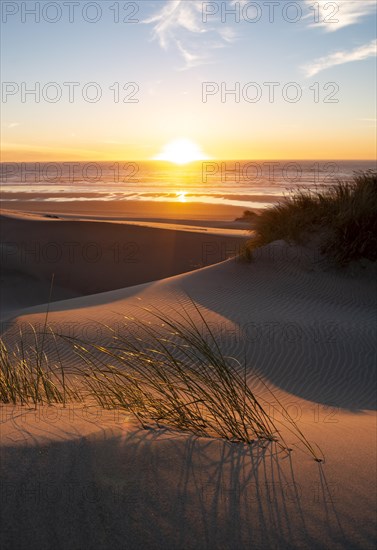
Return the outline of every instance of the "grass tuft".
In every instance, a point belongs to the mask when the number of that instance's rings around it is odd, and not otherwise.
[[[20,332],[20,343],[10,351],[4,342],[0,340],[0,402],[7,404],[60,404],[87,399],[106,409],[122,409],[131,413],[145,429],[152,424],[158,427],[167,427],[199,436],[221,438],[231,442],[250,444],[256,441],[275,441],[284,451],[291,452],[277,426],[277,422],[284,425],[287,432],[295,436],[316,460],[322,460],[321,453],[309,442],[272,391],[261,380],[273,402],[283,410],[283,421],[274,420],[267,410],[271,408],[271,402],[257,397],[247,381],[247,365],[225,355],[199,308],[193,303],[195,319],[182,307],[180,311],[175,311],[174,319],[161,315],[158,310],[148,311],[155,319],[154,325],[125,317],[123,330],[115,331],[108,326],[109,336],[105,342],[89,343],[63,335],[56,336],[48,327],[39,335],[33,329],[34,343],[26,349],[25,336]],[[65,376],[63,364],[59,356],[59,345],[62,341],[69,342],[81,360],[69,377]],[[51,335],[56,348],[54,354],[45,350],[47,335]],[[58,363],[52,363],[52,357],[58,357]]]
[[[292,196],[286,197],[276,205],[263,211],[261,215],[255,219],[253,229],[256,233],[256,237],[248,243],[246,250],[251,251],[256,248],[281,239],[294,243],[301,244],[314,235],[318,237],[321,252],[330,260],[339,265],[346,265],[352,261],[364,258],[371,261],[377,261],[377,172],[370,170],[365,172],[356,173],[352,182],[339,181],[330,187],[318,188],[314,190],[302,189]]]
[[[109,409],[124,409],[131,413],[143,427],[149,427],[152,422],[158,427],[167,427],[205,437],[218,437],[229,441],[249,444],[258,440],[275,441],[288,452],[288,447],[284,441],[275,422],[265,409],[271,404],[258,399],[247,381],[247,366],[230,357],[224,355],[216,338],[199,309],[193,304],[196,312],[195,319],[183,308],[175,312],[174,319],[162,315],[157,311],[149,311],[158,321],[157,326],[126,318],[123,334],[112,332],[111,342],[105,345],[87,344],[81,341],[73,341],[74,348],[85,364],[85,375],[90,392],[100,406]],[[284,424],[288,431],[299,439],[314,458],[321,460],[320,455],[308,441],[271,390],[267,388],[271,398],[282,407],[284,414]]]
[[[80,399],[78,392],[71,388],[67,382],[61,360],[56,363],[52,363],[44,348],[45,333],[43,331],[42,340],[33,327],[31,327],[34,343],[26,348],[24,334],[20,333],[19,342],[11,352],[5,342],[0,339],[0,402],[7,404],[19,404],[23,405],[30,404],[65,404],[72,400]],[[54,335],[53,336],[54,343],[58,346]]]

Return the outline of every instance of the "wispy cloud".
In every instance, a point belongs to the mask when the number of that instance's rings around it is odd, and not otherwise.
[[[171,47],[175,48],[179,52],[185,63],[184,68],[189,68],[209,62],[210,58],[210,52],[235,40],[236,36],[235,32],[231,30],[227,30],[223,27],[216,28],[208,23],[203,23],[202,18],[203,3],[202,0],[166,0],[161,8],[153,15],[142,22],[153,25],[153,38],[158,41],[162,49],[167,50]]]
[[[322,71],[330,68],[334,66],[341,65],[346,63],[364,60],[370,57],[375,57],[377,53],[377,40],[374,40],[366,44],[352,50],[344,51],[339,51],[324,57],[315,60],[307,65],[303,69],[307,77],[311,77]]]
[[[317,7],[318,22],[311,23],[310,27],[323,27],[327,32],[336,31],[347,26],[358,23],[362,19],[376,11],[376,0],[338,0],[335,2],[330,2],[327,0],[318,0],[314,5],[313,0],[305,0],[308,9],[311,10],[311,14],[306,16],[312,20],[315,12],[312,12],[315,4]]]

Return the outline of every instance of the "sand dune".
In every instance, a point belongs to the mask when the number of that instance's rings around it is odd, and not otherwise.
[[[2,474],[5,490],[3,545],[8,548],[51,548],[61,539],[68,548],[155,548],[162,549],[319,548],[374,548],[375,537],[376,431],[375,368],[375,270],[371,267],[339,273],[324,265],[313,251],[277,242],[259,251],[251,265],[230,260],[189,273],[92,296],[85,296],[51,304],[49,323],[58,331],[71,330],[77,336],[99,340],[107,335],[98,331],[98,321],[115,327],[122,323],[122,314],[154,321],[142,306],[156,306],[162,313],[171,315],[183,305],[192,310],[192,299],[202,310],[226,353],[247,361],[249,383],[254,383],[253,373],[258,373],[277,393],[308,438],[321,446],[327,461],[318,465],[290,434],[286,434],[295,451],[285,458],[274,446],[244,446],[160,430],[142,430],[123,414],[82,407],[49,408],[27,411],[8,406],[2,408]],[[3,325],[5,339],[13,340],[19,327],[30,322],[39,327],[44,321],[45,304],[22,311]],[[62,352],[67,365],[75,360],[66,347]],[[29,535],[21,540],[19,526]],[[18,525],[10,520],[19,517]],[[256,386],[260,394],[264,387]]]
[[[314,424],[308,415],[302,425],[326,449],[327,463],[322,467],[298,452],[285,460],[273,446],[263,449],[229,444],[159,431],[140,430],[121,416],[115,420],[108,414],[69,409],[61,412],[52,420],[52,410],[37,414],[13,411],[14,421],[8,431],[9,420],[4,429],[2,455],[3,504],[1,541],[4,548],[52,548],[62,539],[64,547],[77,549],[138,548],[176,549],[305,548],[374,548],[374,469],[373,450],[370,446],[374,422],[367,414],[357,419],[340,415],[337,425]]]
[[[250,377],[255,369],[276,390],[298,420],[306,435],[321,446],[327,461],[320,466],[299,447],[286,459],[273,446],[253,448],[161,431],[140,430],[128,417],[91,409],[75,408],[23,412],[4,406],[2,470],[7,489],[2,542],[7,548],[51,547],[59,538],[70,548],[183,548],[372,548],[374,544],[375,423],[374,362],[375,350],[373,344],[374,317],[372,300],[374,284],[368,269],[361,277],[320,270],[308,252],[278,243],[261,253],[254,263],[246,265],[231,261],[157,282],[52,304],[49,321],[58,330],[69,326],[95,333],[95,322],[117,324],[122,314],[148,316],[140,307],[154,305],[167,314],[181,303],[190,308],[189,296],[202,308],[228,354],[241,357],[246,353]],[[25,322],[41,323],[43,314],[35,308],[13,320],[7,335],[12,339],[14,327]],[[21,540],[10,518],[16,514],[29,534],[27,540]],[[21,466],[14,471],[15,460]]]
[[[97,293],[160,279],[216,263],[238,253],[246,236],[243,230],[190,226],[166,225],[160,223],[157,227],[138,224],[104,221],[72,219],[64,220],[32,214],[3,212],[0,220],[2,237],[1,252],[2,276],[2,316],[8,311],[49,301],[51,279],[54,274],[54,286],[52,300],[59,300],[80,295]]]

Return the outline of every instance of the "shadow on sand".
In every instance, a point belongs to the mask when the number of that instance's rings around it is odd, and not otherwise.
[[[2,448],[2,524],[1,547],[5,549],[119,549],[222,549],[237,550],[255,548],[358,548],[344,535],[335,504],[332,484],[326,480],[324,467],[313,462],[306,466],[311,475],[296,480],[294,458],[284,455],[275,444],[249,446],[176,434],[164,430],[101,431],[94,436],[78,437],[74,432],[63,434],[69,440],[39,444],[23,426],[23,432],[28,444]],[[46,426],[47,441],[50,434]]]

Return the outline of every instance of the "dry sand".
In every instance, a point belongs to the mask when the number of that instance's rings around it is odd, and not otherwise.
[[[184,256],[197,246],[195,238],[207,238],[200,233],[113,224],[111,231],[143,236],[146,242],[161,243],[154,261],[174,270],[158,282],[155,271],[149,281],[133,279],[137,286],[52,303],[48,321],[55,330],[99,341],[103,337],[97,321],[117,328],[126,314],[155,322],[142,306],[156,306],[163,314],[172,315],[181,304],[192,310],[191,300],[201,308],[227,354],[247,360],[249,383],[257,372],[279,396],[309,440],[318,444],[325,454],[325,464],[316,463],[295,438],[285,433],[294,450],[287,458],[272,444],[247,446],[155,429],[142,430],[126,415],[83,406],[24,408],[1,406],[2,548],[13,549],[185,549],[367,549],[376,547],[376,439],[375,320],[376,290],[372,266],[340,273],[323,265],[313,251],[278,242],[260,250],[250,265],[231,260],[169,278],[181,270]],[[7,216],[7,237],[19,242],[25,233],[42,242],[43,238],[105,241],[108,223],[31,219]],[[44,324],[45,303],[4,316],[3,335],[11,343],[20,326]],[[78,279],[93,285],[94,269],[78,262],[66,267],[64,282],[71,272],[75,292],[82,293]],[[96,280],[119,286],[118,274],[107,265]],[[40,263],[31,274],[36,277],[46,277],[46,264]],[[68,368],[74,359],[66,347],[61,351]],[[263,386],[256,385],[257,393],[265,396]],[[142,277],[141,263],[135,271]]]
[[[114,219],[114,211],[108,219],[101,219],[91,216],[90,220],[78,213],[76,204],[76,213],[64,216],[51,210],[48,214],[16,212],[3,210],[0,217],[1,241],[2,288],[1,292],[2,318],[17,309],[47,302],[49,298],[51,280],[54,275],[52,301],[107,291],[161,279],[219,262],[237,254],[248,235],[244,224],[209,221],[204,228],[197,220],[184,225],[160,220],[145,222],[126,221],[125,217]],[[104,216],[102,210],[96,211]]]

